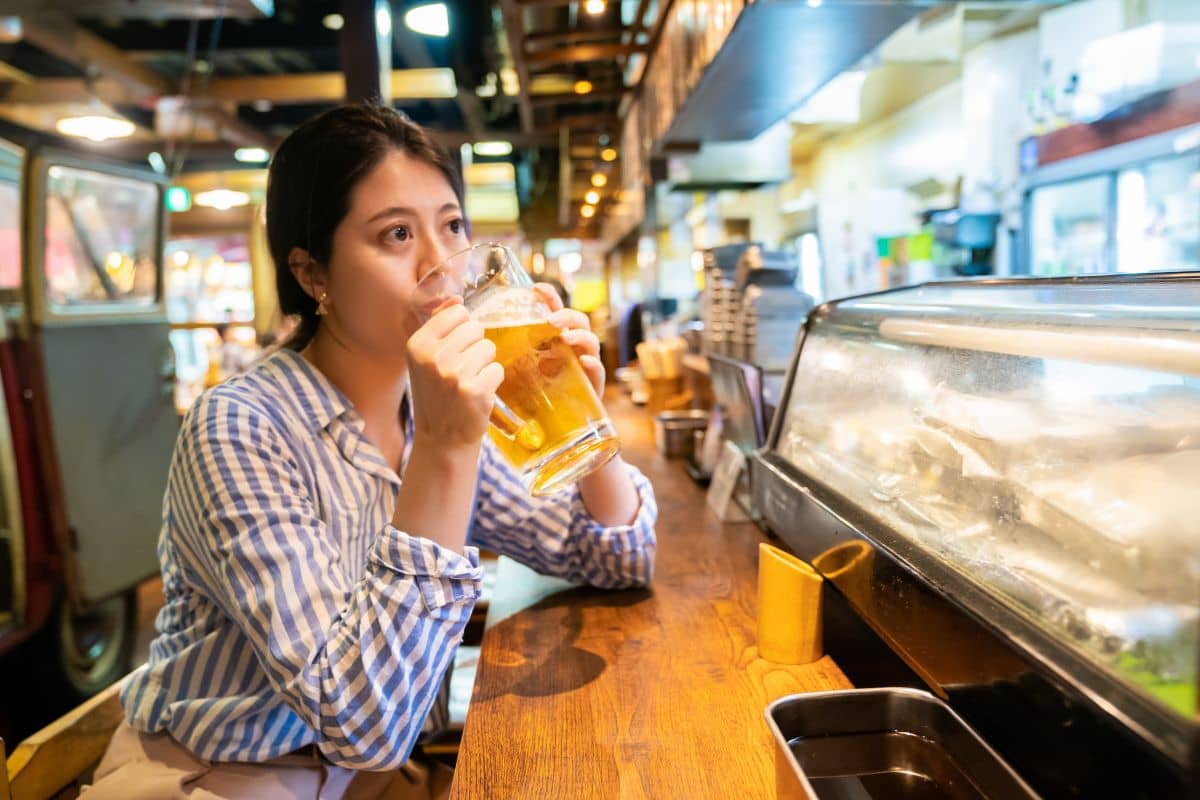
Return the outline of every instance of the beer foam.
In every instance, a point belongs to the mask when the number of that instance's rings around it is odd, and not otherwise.
[[[546,314],[546,308],[531,289],[519,288],[505,288],[489,292],[472,311],[472,316],[486,327],[493,328],[534,324],[544,321]]]

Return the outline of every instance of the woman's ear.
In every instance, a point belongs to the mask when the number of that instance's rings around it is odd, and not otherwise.
[[[294,246],[288,254],[288,266],[298,283],[315,301],[319,301],[326,291],[325,272],[319,268],[319,264],[313,259],[307,250]]]

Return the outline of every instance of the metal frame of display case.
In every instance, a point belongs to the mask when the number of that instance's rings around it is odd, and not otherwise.
[[[784,390],[764,447],[751,458],[753,505],[765,524],[801,557],[813,562],[837,592],[878,637],[878,644],[896,655],[937,694],[944,698],[1046,797],[1185,798],[1200,793],[1200,715],[1190,721],[1125,683],[983,588],[784,459],[777,451],[794,386],[805,377],[800,362],[810,325],[838,304],[834,301],[815,308],[798,338]],[[936,286],[1114,284],[1131,282],[1200,281],[1200,273],[1151,273],[1136,275],[1096,275],[1047,278],[1014,277],[941,282]],[[836,570],[822,569],[821,561],[832,551],[851,548],[870,554],[869,568],[852,575],[841,563]],[[848,300],[894,294],[895,289],[843,299]]]

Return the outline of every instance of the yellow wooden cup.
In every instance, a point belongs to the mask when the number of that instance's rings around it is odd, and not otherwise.
[[[760,657],[773,662],[788,664],[806,664],[822,657],[821,588],[822,578],[808,563],[767,543],[760,543],[758,587],[758,645]]]

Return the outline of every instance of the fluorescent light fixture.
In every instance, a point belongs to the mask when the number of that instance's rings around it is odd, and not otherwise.
[[[571,274],[578,272],[582,266],[582,253],[577,251],[564,253],[558,258],[559,265],[559,269],[562,273]]]
[[[385,0],[381,2],[377,2],[375,12],[375,24],[377,35],[386,40],[390,38],[392,31],[392,16],[389,3]]]
[[[407,11],[404,18],[406,26],[412,31],[427,36],[443,38],[449,35],[450,29],[447,5],[439,2],[415,7]]]
[[[862,88],[868,73],[863,70],[854,70],[841,73],[811,96],[795,111],[789,117],[790,122],[805,124],[832,123],[851,124],[858,122],[860,115],[860,101]]]
[[[596,16],[603,14],[606,9],[606,4],[605,0],[585,0],[584,6],[585,10],[589,15]]]
[[[600,196],[598,192],[594,190],[590,190],[585,195],[585,200],[588,205],[598,205],[600,198]]]
[[[322,17],[322,23],[324,27],[332,31],[340,31],[344,26],[344,19],[341,14],[332,13]]]
[[[242,147],[235,150],[234,157],[238,162],[247,163],[264,163],[270,160],[270,154],[268,150],[260,147]]]
[[[513,148],[511,142],[501,141],[485,141],[475,143],[473,149],[476,156],[485,157],[505,157],[512,153]]]
[[[65,135],[81,138],[85,138],[95,142],[101,142],[111,139],[130,137],[135,130],[135,125],[127,119],[101,115],[85,115],[60,119],[55,126],[57,131]]]
[[[811,8],[820,8],[823,4],[823,0],[806,0],[807,6]]]
[[[593,89],[593,84],[587,80],[579,80],[574,84],[573,89],[576,94],[585,95],[591,93]]]
[[[584,205],[581,210],[581,214],[585,219],[589,219],[595,216],[596,210],[595,206],[589,205]]]
[[[201,206],[223,211],[247,205],[250,199],[248,193],[240,191],[225,189],[216,189],[198,193],[195,197],[195,204]]]
[[[606,175],[602,173],[594,173],[591,178],[591,185],[597,188],[602,188],[606,186],[608,182],[608,179]]]
[[[604,149],[601,153],[602,160],[606,162],[611,162],[616,160],[618,154],[614,148],[609,147]]]

